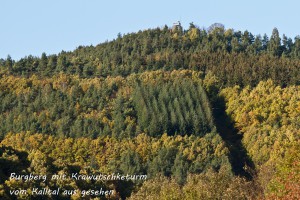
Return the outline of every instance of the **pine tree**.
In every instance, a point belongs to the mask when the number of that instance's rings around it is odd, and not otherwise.
[[[47,53],[42,53],[41,58],[39,62],[38,69],[39,73],[46,76],[48,75],[48,71],[47,70],[46,71],[48,62],[48,58],[46,54]]]
[[[179,152],[176,156],[173,167],[172,168],[172,172],[175,179],[180,186],[181,184],[181,186],[185,184],[187,176],[188,166],[189,166],[185,158],[181,152]]]
[[[271,55],[276,56],[281,56],[282,53],[281,48],[281,39],[279,35],[278,29],[276,28],[274,28],[272,32],[272,34],[270,40],[268,44],[268,51],[269,51]]]
[[[6,60],[5,61],[5,66],[9,71],[10,73],[12,70],[13,64],[13,60],[12,60],[10,55],[8,55]]]

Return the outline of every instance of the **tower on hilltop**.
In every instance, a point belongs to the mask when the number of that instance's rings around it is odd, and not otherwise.
[[[182,28],[181,23],[182,22],[178,21],[174,23],[173,22],[172,31],[178,30],[181,30]]]

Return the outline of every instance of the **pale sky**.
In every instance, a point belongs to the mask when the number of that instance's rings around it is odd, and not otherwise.
[[[244,1],[240,0],[208,0],[204,1],[200,0],[188,0],[182,1],[158,0],[144,1],[131,0],[123,1],[111,0],[107,1],[93,0],[23,0],[1,0],[0,5],[0,22],[1,26],[0,33],[0,58],[6,58],[9,53],[12,58],[17,60],[28,55],[39,56],[45,51],[47,55],[61,52],[63,50],[68,51],[73,50],[80,45],[96,45],[107,40],[115,39],[119,32],[124,34],[146,29],[160,27],[165,25],[172,26],[173,22],[180,20],[184,28],[188,28],[190,21],[200,27],[207,27],[216,22],[224,24],[226,28],[231,28],[242,31],[247,30],[256,35],[265,33],[270,36],[274,27],[278,27],[281,37],[283,33],[292,38],[300,34],[300,28],[299,24],[300,16],[300,1],[292,0],[279,1],[263,0]]]

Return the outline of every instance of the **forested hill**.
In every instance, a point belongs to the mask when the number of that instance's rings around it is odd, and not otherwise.
[[[113,191],[113,195],[101,196],[100,199],[172,199],[185,200],[196,199],[300,199],[300,185],[300,36],[290,39],[283,34],[282,38],[275,27],[270,38],[266,35],[254,35],[247,31],[242,32],[224,28],[222,24],[214,24],[206,30],[197,28],[192,22],[186,31],[180,25],[146,30],[124,35],[119,34],[115,40],[94,46],[81,46],[71,52],[62,52],[56,55],[48,55],[44,53],[39,57],[28,56],[14,62],[9,55],[6,59],[0,59],[0,199],[99,199],[98,195],[92,194],[84,197],[80,195],[82,191],[103,189]],[[42,174],[49,176],[55,174],[68,175],[75,173],[83,175],[117,173],[147,175],[147,180],[108,181],[67,179],[56,181],[31,180],[26,182],[9,178],[12,172],[22,175]],[[33,188],[48,188],[52,190],[59,188],[72,191],[73,195],[40,196],[33,193]],[[25,189],[19,196],[13,196],[10,190]]]
[[[81,46],[72,52],[62,52],[57,55],[47,55],[44,53],[39,57],[28,56],[16,62],[9,57],[5,60],[2,59],[0,63],[2,74],[9,74],[25,76],[36,74],[43,77],[52,76],[59,73],[74,74],[84,78],[96,77],[119,76],[127,76],[132,73],[140,73],[145,71],[163,69],[161,70],[170,71],[176,69],[187,69],[201,71],[205,73],[211,71],[220,78],[222,85],[228,86],[232,86],[237,84],[242,86],[249,85],[253,86],[262,80],[272,79],[276,83],[283,86],[295,84],[299,84],[300,76],[300,37],[298,36],[292,39],[284,35],[281,38],[278,31],[275,27],[270,38],[266,35],[254,35],[247,31],[242,32],[231,29],[226,29],[220,24],[214,24],[206,30],[198,28],[191,23],[188,30],[183,30],[181,26],[177,26],[172,28],[166,27],[146,30],[124,35],[119,34],[115,40],[97,45],[96,47],[90,46]]]

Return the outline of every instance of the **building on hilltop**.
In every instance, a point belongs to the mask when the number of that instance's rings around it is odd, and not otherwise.
[[[181,22],[179,21],[178,21],[174,23],[173,22],[172,31],[181,30],[182,30]]]

